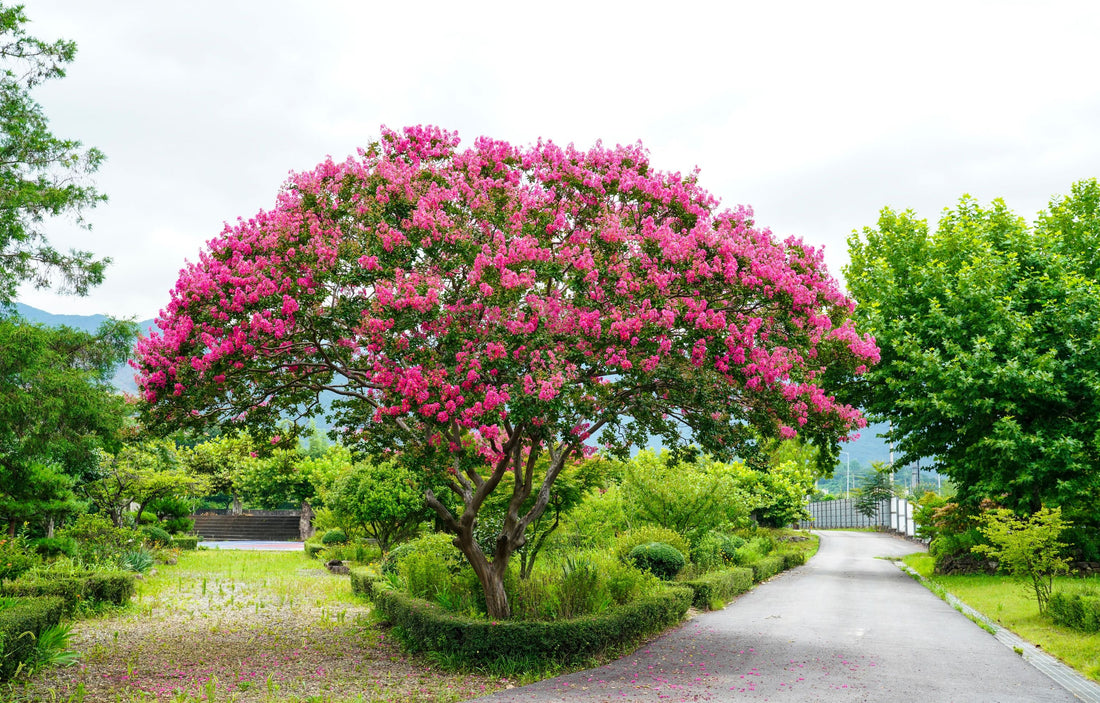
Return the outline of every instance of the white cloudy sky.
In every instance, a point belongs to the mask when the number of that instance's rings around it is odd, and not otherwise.
[[[256,1],[26,0],[31,35],[76,40],[80,50],[67,78],[42,86],[37,93],[56,133],[100,148],[109,158],[94,180],[111,200],[88,214],[95,227],[89,234],[57,222],[51,231],[55,244],[85,248],[114,259],[105,284],[84,300],[25,290],[20,301],[54,312],[151,317],[166,303],[180,267],[228,222],[270,206],[288,171],[309,169],[329,155],[341,159],[378,134],[379,128],[430,122],[458,132],[468,144],[481,134],[525,144],[542,137],[583,146],[643,141],[657,167],[675,172],[700,167],[702,183],[727,205],[748,204],[777,235],[796,235],[824,249],[835,276],[846,261],[846,239],[851,230],[873,224],[881,207],[911,208],[931,220],[966,192],[984,201],[1000,196],[1028,219],[1076,180],[1100,175],[1100,4],[1092,1],[816,2],[486,2]]]

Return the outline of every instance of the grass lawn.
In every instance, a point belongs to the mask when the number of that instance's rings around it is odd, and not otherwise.
[[[427,659],[406,654],[370,621],[368,603],[352,595],[347,576],[333,576],[302,553],[199,550],[181,553],[177,565],[157,565],[158,573],[141,581],[130,607],[74,623],[73,649],[83,653],[83,660],[74,667],[47,669],[24,687],[0,692],[0,699],[16,701],[174,701],[289,701],[327,703],[350,701],[455,701],[474,697],[510,685],[509,679],[443,671]]]
[[[1100,682],[1100,634],[1088,634],[1055,625],[1046,618],[1040,616],[1030,582],[1004,576],[969,575],[945,576],[932,574],[933,560],[928,554],[916,554],[905,557],[905,563],[987,617],[1051,654],[1091,679]],[[1094,578],[1085,579],[1060,577],[1055,579],[1054,591],[1075,591],[1089,588],[1100,592],[1100,579]]]

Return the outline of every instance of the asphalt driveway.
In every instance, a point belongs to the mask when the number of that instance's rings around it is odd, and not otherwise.
[[[669,634],[610,665],[501,692],[479,700],[529,702],[570,701],[912,701],[931,702],[1018,701],[1054,703],[1077,699],[888,561],[877,557],[907,555],[921,547],[892,536],[863,532],[824,531],[818,554],[808,563],[750,591],[723,610],[697,616]]]

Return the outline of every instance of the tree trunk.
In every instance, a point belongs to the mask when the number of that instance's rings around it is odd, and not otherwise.
[[[499,548],[495,561],[490,563],[473,538],[472,529],[454,537],[454,544],[464,554],[474,570],[483,589],[486,601],[487,616],[494,620],[506,620],[511,617],[510,606],[504,586],[503,576],[507,568],[508,556],[501,557]]]
[[[46,538],[53,538],[55,530],[55,518],[51,515],[48,520],[46,528]]]
[[[231,515],[239,515],[243,513],[241,501],[239,497],[235,491],[232,495],[233,499],[231,507],[229,513]]]
[[[314,515],[311,505],[308,501],[303,501],[301,505],[299,525],[300,539],[304,541],[314,535],[315,531],[312,522]]]

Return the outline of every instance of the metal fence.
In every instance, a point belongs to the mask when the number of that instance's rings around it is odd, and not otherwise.
[[[805,529],[826,529],[872,527],[885,528],[910,537],[915,536],[914,506],[907,500],[895,497],[883,500],[876,504],[874,514],[866,515],[856,510],[856,499],[847,499],[824,501],[809,503],[807,507],[812,519],[800,521],[799,527]]]

